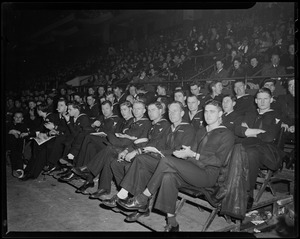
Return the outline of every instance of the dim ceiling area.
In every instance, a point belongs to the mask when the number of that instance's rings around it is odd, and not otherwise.
[[[206,9],[208,8],[215,9],[216,5],[209,2],[199,2],[184,4],[181,2],[166,3],[160,2],[133,2],[129,3],[121,2],[101,2],[99,3],[8,3],[2,4],[3,22],[4,22],[3,29],[4,46],[10,51],[23,55],[30,52],[38,52],[44,48],[57,47],[57,43],[66,46],[84,46],[89,45],[89,42],[97,39],[103,30],[104,24],[110,24],[111,27],[118,26],[130,27],[134,24],[141,24],[144,19],[160,17],[168,14],[173,9],[183,9],[187,7],[191,9]],[[227,3],[219,5],[220,8],[246,8],[254,5],[242,3],[238,4]]]
[[[12,6],[5,6],[3,19],[5,23],[3,26],[4,41],[8,51],[16,53],[19,55],[25,55],[30,52],[31,54],[47,48],[56,47],[62,44],[67,47],[72,46],[80,47],[89,45],[91,41],[99,39],[104,26],[109,23],[111,27],[116,27],[120,25],[130,27],[133,22],[141,23],[141,19],[166,14],[166,10],[123,10],[89,9],[71,9],[43,8],[39,9],[33,8],[24,8]]]

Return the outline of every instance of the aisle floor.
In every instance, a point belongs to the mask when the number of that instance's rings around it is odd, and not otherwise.
[[[21,181],[11,176],[9,168],[8,170],[7,179],[7,228],[9,232],[20,231],[26,232],[31,231],[121,231],[150,231],[138,223],[128,223],[124,222],[124,216],[113,212],[114,211],[104,209],[99,206],[100,200],[90,200],[87,195],[74,193],[76,189],[67,184],[58,182],[57,180],[50,176],[45,177],[41,175],[35,180]]]
[[[75,188],[65,183],[60,183],[54,178],[50,176],[45,177],[41,175],[35,180],[21,181],[15,178],[11,175],[10,168],[6,167],[7,171],[6,180],[7,190],[6,194],[7,206],[7,232],[150,232],[150,230],[138,223],[128,223],[124,222],[125,216],[103,208],[99,206],[100,200],[91,200],[85,195],[75,193]],[[254,235],[257,237],[278,237],[275,232],[270,232],[266,233],[261,233]]]

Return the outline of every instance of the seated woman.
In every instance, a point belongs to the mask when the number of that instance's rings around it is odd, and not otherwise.
[[[205,106],[204,116],[207,126],[199,129],[196,135],[195,141],[192,147],[182,145],[182,149],[174,151],[172,156],[163,157],[160,161],[153,175],[147,185],[146,189],[141,193],[129,199],[118,200],[117,203],[121,206],[129,210],[137,210],[141,212],[148,210],[149,206],[150,197],[158,190],[155,207],[167,214],[167,225],[165,231],[170,232],[179,231],[179,225],[175,217],[175,211],[177,198],[179,189],[183,187],[211,187],[216,184],[220,169],[234,144],[234,136],[231,131],[221,124],[221,119],[223,112],[220,102],[213,100],[208,102]]]
[[[281,119],[277,118],[278,114],[274,110],[270,108],[273,100],[271,91],[267,88],[262,88],[258,90],[255,100],[258,107],[257,112],[247,112],[241,124],[235,127],[235,134],[240,137],[240,140],[247,153],[249,162],[249,179],[248,200],[247,209],[251,209],[253,202],[253,192],[260,167],[266,167],[272,170],[276,170],[280,167],[282,156],[283,156],[281,151],[274,143],[280,131],[281,125]]]

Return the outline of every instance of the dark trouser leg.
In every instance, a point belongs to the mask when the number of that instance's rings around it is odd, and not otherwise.
[[[117,160],[113,160],[110,165],[112,173],[116,181],[116,184],[119,186],[125,174],[125,169],[126,165],[128,165],[132,164],[126,161],[124,161],[118,162]]]
[[[259,151],[258,151],[256,147],[245,147],[246,152],[247,152],[249,163],[249,190],[247,190],[251,192],[254,190],[259,170],[259,168],[264,165],[262,165],[261,155]]]
[[[101,149],[107,146],[107,142],[108,143],[105,137],[90,135],[90,142],[94,143],[95,145],[99,146],[100,150]]]
[[[25,170],[26,175],[27,174],[31,174],[34,178],[37,178],[41,172],[46,163],[47,152],[46,143],[39,146],[34,140],[33,149],[33,156],[30,160]]]
[[[115,154],[114,148],[112,147],[106,147],[106,148],[102,150],[94,156],[86,166],[94,176],[96,176],[102,171],[105,159],[106,158],[108,158]]]
[[[7,150],[8,148],[11,152],[10,155],[12,170],[23,169],[23,161],[22,157],[23,143],[24,139],[18,138],[16,138],[12,135],[8,135],[7,140]]]
[[[58,160],[63,157],[64,147],[65,149],[65,143],[66,137],[64,135],[58,136],[55,139],[53,147],[53,151],[52,149],[47,160],[50,164],[55,165],[57,165]]]
[[[85,157],[83,162],[82,165],[87,165],[97,153],[101,152],[105,147],[104,147],[90,143],[88,146],[87,150],[86,157]]]
[[[90,138],[89,136],[91,135],[86,135],[84,138],[84,139],[81,146],[78,154],[77,157],[74,158],[74,165],[78,166],[79,165],[84,161],[85,155],[87,151],[86,150],[88,144],[90,144]]]
[[[152,194],[154,194],[160,186],[160,189],[156,201],[155,207],[160,210],[167,213],[174,213],[178,192],[179,187],[191,185],[197,187],[210,187],[214,185],[216,181],[218,174],[217,170],[214,171],[200,168],[191,162],[176,158],[172,157],[166,157],[161,159],[152,177],[149,182],[147,187]]]
[[[111,168],[111,163],[116,162],[117,162],[117,154],[113,154],[108,157],[105,157],[103,161],[103,168],[101,172],[99,177],[99,181],[98,188],[100,189],[104,189],[108,191],[112,190],[111,189],[111,182],[113,178],[113,174]]]
[[[125,189],[133,195],[137,195],[141,193],[142,193],[154,172],[158,164],[160,159],[150,156],[152,155],[143,154],[135,157],[135,158],[128,170],[123,178],[122,182],[120,184],[121,187]]]
[[[92,135],[86,135],[83,142],[78,155],[74,160],[76,160],[74,162],[76,167],[80,167],[84,165],[87,165],[90,160],[99,152],[104,148],[105,148],[105,146],[102,142],[106,139],[101,137]]]
[[[156,208],[161,211],[168,213],[175,214],[177,197],[180,185],[180,180],[176,173],[164,173],[158,195],[156,200],[155,207]]]
[[[82,145],[85,138],[90,132],[82,132],[80,133],[79,133],[73,141],[71,147],[70,151],[68,152],[71,154],[75,157],[77,157],[80,151]]]

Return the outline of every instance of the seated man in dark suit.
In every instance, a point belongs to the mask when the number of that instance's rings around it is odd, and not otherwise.
[[[210,76],[210,79],[215,80],[222,78],[227,78],[228,76],[228,72],[225,68],[224,70],[224,60],[220,59],[217,59],[216,62],[216,68],[212,73]],[[227,81],[225,80],[223,81],[222,82],[223,85],[227,85]]]

